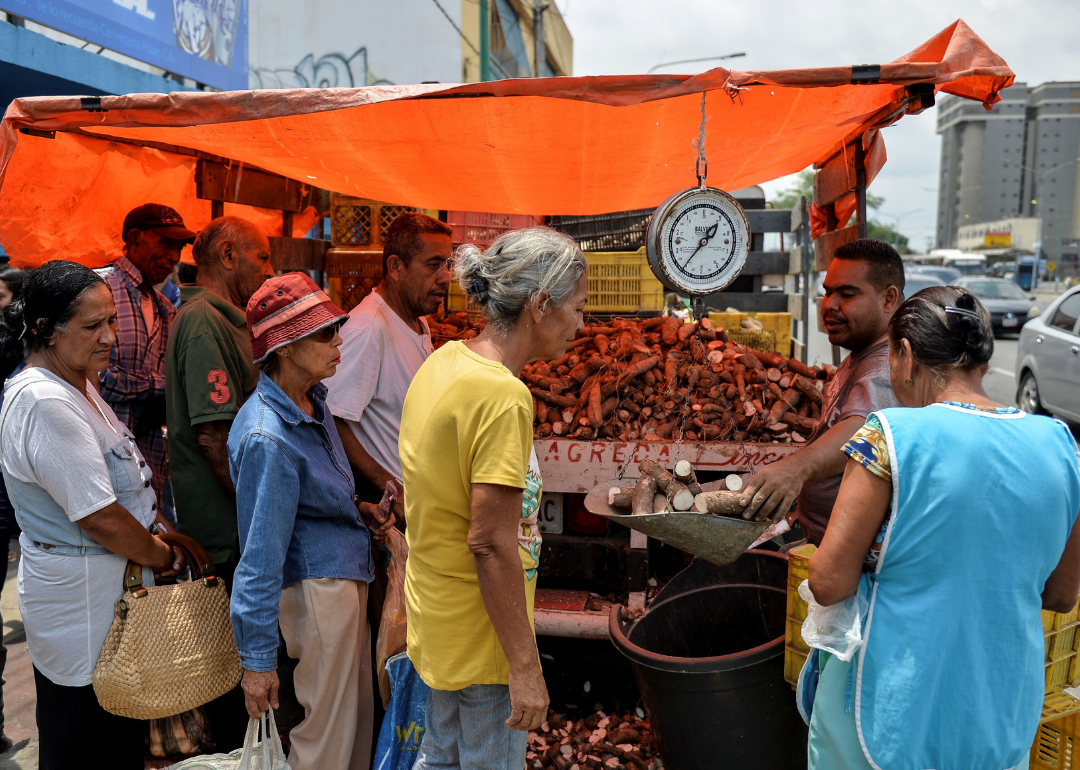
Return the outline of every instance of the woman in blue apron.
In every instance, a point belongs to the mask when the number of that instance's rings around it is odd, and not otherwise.
[[[801,676],[800,704],[810,723],[809,766],[812,770],[870,769],[885,770],[1002,770],[1025,767],[1041,714],[1044,691],[1044,651],[1040,609],[1066,612],[1076,604],[1080,581],[1080,528],[1072,529],[1080,507],[1080,474],[1076,444],[1064,423],[992,402],[981,385],[994,349],[989,314],[970,291],[950,286],[925,289],[903,303],[890,324],[891,380],[901,407],[875,412],[842,450],[850,457],[828,530],[810,563],[810,586],[819,604],[832,605],[861,591],[869,603],[861,648],[849,663],[815,650]]]

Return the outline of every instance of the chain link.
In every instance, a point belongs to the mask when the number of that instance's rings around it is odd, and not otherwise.
[[[708,171],[708,163],[705,151],[706,143],[706,125],[707,121],[706,110],[706,92],[702,92],[700,109],[701,115],[698,137],[691,143],[698,153],[696,161],[695,172],[700,188],[704,189]]]

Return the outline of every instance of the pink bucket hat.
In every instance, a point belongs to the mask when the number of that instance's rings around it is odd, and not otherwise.
[[[348,317],[346,313],[337,307],[309,276],[303,273],[295,272],[271,278],[264,283],[249,300],[246,310],[247,323],[252,344],[254,364],[261,363],[273,351]]]

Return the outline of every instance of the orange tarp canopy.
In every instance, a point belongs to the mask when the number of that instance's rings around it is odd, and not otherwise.
[[[465,85],[422,85],[342,89],[153,94],[102,97],[99,111],[84,110],[78,97],[19,98],[10,105],[0,126],[0,243],[16,263],[33,265],[52,258],[75,259],[95,267],[113,260],[120,251],[120,223],[127,210],[148,200],[174,205],[192,228],[203,227],[210,218],[210,203],[196,198],[193,171],[200,156],[246,164],[331,191],[424,208],[535,214],[590,214],[655,206],[674,191],[693,185],[702,95],[706,96],[708,184],[734,190],[793,173],[830,157],[841,145],[914,111],[908,86],[930,83],[937,90],[993,105],[1014,79],[1011,69],[962,21],[958,21],[909,54],[877,68],[852,67],[746,72],[715,69],[697,76],[648,75],[509,80]],[[282,220],[272,212],[236,207],[275,235]],[[885,157],[881,146],[871,157],[879,168]]]

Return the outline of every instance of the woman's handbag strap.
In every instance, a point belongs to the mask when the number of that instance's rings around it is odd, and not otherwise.
[[[177,548],[183,552],[192,570],[192,578],[201,578],[207,586],[212,586],[217,584],[216,569],[208,553],[194,538],[177,533],[165,533],[156,536],[169,545]],[[142,582],[142,566],[129,559],[125,572],[124,585],[125,590],[129,590],[136,595],[142,595],[146,591]]]

